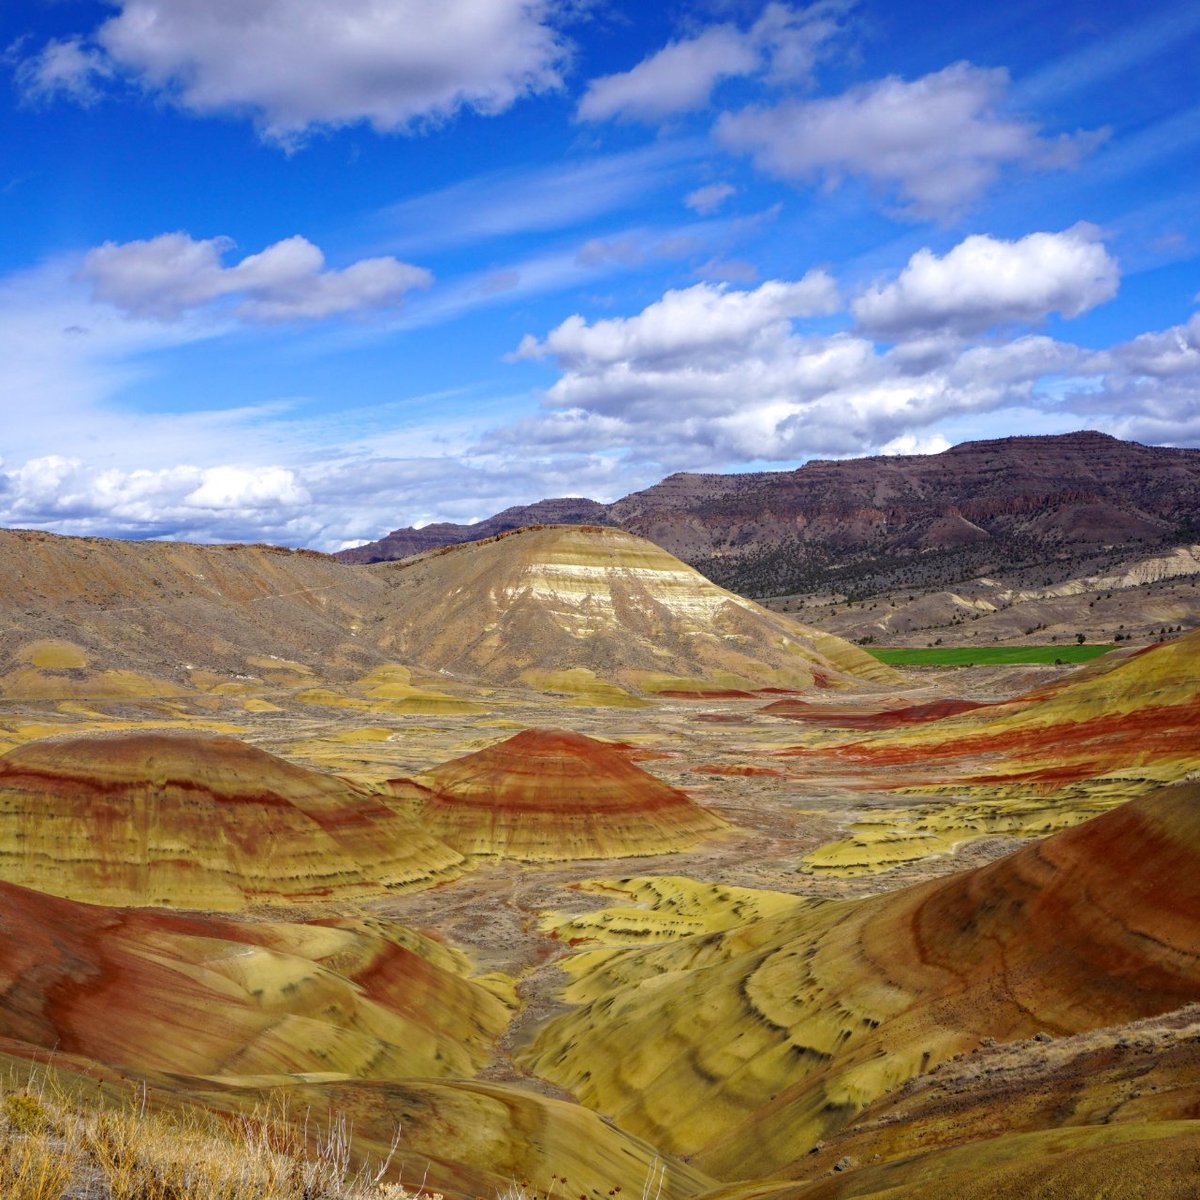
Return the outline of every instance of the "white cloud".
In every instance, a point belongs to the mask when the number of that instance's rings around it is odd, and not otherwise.
[[[32,459],[3,475],[4,487],[0,494],[0,508],[6,524],[43,527],[50,525],[76,532],[91,532],[95,527],[147,536],[171,536],[187,531],[208,540],[261,532],[265,527],[278,535],[302,522],[311,497],[292,470],[278,466],[254,467],[228,465],[204,468],[186,465],[155,469],[98,468],[77,457],[53,455]]]
[[[1000,324],[1035,322],[1054,311],[1073,318],[1116,295],[1120,274],[1118,263],[1108,253],[1095,226],[1079,224],[1061,233],[1036,232],[1011,242],[979,234],[967,238],[940,258],[927,248],[916,252],[894,282],[870,288],[852,303],[852,310],[862,328],[889,336],[944,329],[974,333]]]
[[[846,332],[816,334],[803,332],[795,318],[827,311],[837,298],[832,280],[815,272],[799,284],[774,281],[752,291],[735,291],[703,284],[684,292],[670,292],[636,316],[587,322],[580,316],[569,318],[541,340],[527,336],[519,352],[526,357],[553,356],[561,374],[544,395],[546,412],[496,436],[519,444],[595,453],[621,451],[635,461],[655,461],[664,469],[715,469],[755,460],[787,462],[818,454],[851,454],[932,446],[930,429],[954,417],[992,412],[1013,404],[1050,406],[1062,396],[1065,379],[1096,380],[1104,365],[1094,354],[1041,335],[1004,342],[965,347],[961,338],[929,342],[918,355],[882,350],[865,337]]]
[[[631,151],[579,160],[570,158],[541,169],[502,172],[477,176],[387,207],[375,219],[378,237],[395,253],[427,253],[439,249],[534,232],[545,232],[584,225],[606,214],[639,206],[659,191],[677,186],[677,180],[708,150],[700,138],[659,143]]]
[[[721,116],[715,129],[718,140],[729,149],[751,154],[759,170],[799,184],[814,183],[836,186],[844,176],[859,176],[899,202],[907,216],[944,218],[978,197],[1007,165],[1050,168],[1071,166],[1101,136],[1082,134],[1045,139],[1031,122],[1002,115],[1001,108],[1010,86],[1007,71],[959,63],[911,82],[892,76],[831,98],[785,101],[774,107],[751,107]]]
[[[939,432],[923,437],[908,432],[895,438],[880,447],[879,453],[886,456],[905,456],[938,454],[950,448],[951,443]]]
[[[113,75],[112,66],[97,48],[86,46],[81,38],[74,37],[50,42],[37,53],[18,62],[15,73],[17,85],[25,98],[32,101],[47,101],[60,95],[87,106],[100,98],[100,84]]]
[[[705,108],[716,85],[724,78],[763,74],[775,82],[805,82],[822,52],[839,29],[838,17],[849,5],[822,2],[807,8],[772,2],[750,29],[744,31],[731,24],[713,25],[690,38],[674,41],[626,71],[591,80],[576,113],[584,121],[611,120],[653,122]]]
[[[182,231],[122,244],[109,242],[86,253],[77,278],[92,285],[94,297],[133,316],[175,320],[185,312],[228,297],[241,297],[231,311],[242,320],[262,322],[321,318],[397,306],[409,290],[430,285],[432,277],[427,270],[386,257],[361,260],[341,270],[326,269],[322,251],[303,237],[295,236],[276,243],[228,268],[220,262],[233,243],[228,237],[195,240]]]
[[[758,268],[751,262],[739,259],[715,257],[696,268],[693,274],[702,279],[747,285],[756,282],[759,275]]]
[[[220,466],[204,470],[198,485],[182,499],[184,503],[195,507],[215,510],[268,508],[279,505],[299,505],[310,503],[310,495],[299,483],[291,470],[277,466],[249,470],[232,466]]]
[[[551,356],[568,371],[585,371],[633,365],[656,367],[674,363],[689,369],[764,340],[773,341],[790,329],[791,318],[836,312],[839,302],[836,284],[824,271],[813,271],[797,282],[768,281],[752,292],[731,291],[722,286],[702,283],[684,290],[670,291],[636,317],[602,320],[590,325],[578,314],[567,319],[540,341],[528,335],[522,341],[516,356],[527,358]]]
[[[684,204],[700,216],[710,216],[720,209],[724,202],[737,193],[737,188],[726,182],[719,182],[697,188],[684,197]]]
[[[301,399],[205,411],[147,408],[166,352],[226,332],[231,324],[189,308],[174,322],[127,315],[111,305],[88,302],[85,285],[69,282],[75,263],[58,258],[30,271],[0,279],[0,392],[20,419],[9,422],[0,472],[0,523],[73,533],[213,541],[266,541],[331,549],[419,520],[470,520],[544,495],[587,494],[606,500],[648,485],[674,469],[727,469],[757,462],[790,465],[809,456],[935,452],[951,430],[979,437],[1018,428],[1051,431],[1088,427],[1149,441],[1200,441],[1200,317],[1099,350],[1083,349],[1045,335],[930,333],[885,349],[860,331],[827,332],[827,314],[839,304],[836,285],[823,273],[740,290],[708,284],[673,292],[629,316],[591,321],[576,317],[522,343],[522,356],[548,359],[555,374],[540,411],[513,409],[507,398],[464,395],[406,398],[320,415]],[[432,414],[414,425],[413,409]]]
[[[1195,314],[1188,322],[1160,332],[1147,333],[1113,347],[1109,355],[1113,364],[1134,377],[1146,377],[1162,380],[1192,380],[1200,385],[1200,314]]]
[[[715,26],[689,40],[674,42],[628,71],[595,79],[590,84],[578,107],[579,119],[589,121],[617,119],[655,122],[669,116],[706,107],[713,87],[721,78],[749,74],[759,66],[759,56],[747,37],[731,26]]]
[[[315,127],[336,127],[366,121],[380,131],[408,130],[421,123],[449,118],[463,108],[494,115],[525,96],[559,87],[567,48],[551,23],[555,7],[547,0],[360,0],[141,0],[114,0],[120,10],[92,35],[108,61],[148,88],[163,91],[193,113],[252,113],[264,136],[289,145]],[[63,56],[65,43],[52,43],[39,58]],[[46,67],[37,67],[35,81],[46,75]],[[95,49],[81,50],[95,61]]]
[[[609,264],[616,264],[626,266],[635,266],[642,262],[645,256],[642,249],[634,238],[629,236],[605,239],[599,238],[590,239],[576,251],[576,261],[579,265],[587,267],[599,267]]]
[[[807,83],[820,59],[831,52],[830,42],[842,31],[844,19],[856,5],[857,0],[826,0],[804,8],[782,3],[769,3],[751,30],[751,36],[763,49],[767,62],[767,81],[775,84],[790,85]]]

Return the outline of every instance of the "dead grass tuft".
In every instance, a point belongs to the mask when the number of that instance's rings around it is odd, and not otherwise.
[[[335,1115],[318,1127],[308,1116],[296,1120],[284,1108],[240,1118],[224,1118],[198,1107],[163,1112],[147,1108],[144,1095],[119,1106],[92,1106],[56,1088],[51,1078],[31,1076],[23,1085],[12,1084],[0,1091],[0,1196],[7,1200],[442,1200],[438,1194],[424,1194],[387,1179],[399,1141],[399,1129],[386,1159],[377,1163],[357,1161],[352,1151],[352,1130],[344,1116]]]

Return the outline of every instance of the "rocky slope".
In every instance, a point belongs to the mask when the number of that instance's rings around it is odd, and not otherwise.
[[[757,596],[831,588],[847,593],[872,594],[892,586],[933,587],[982,575],[1025,575],[1039,585],[1069,579],[1086,558],[1096,575],[1118,574],[1127,554],[1190,536],[1195,511],[1200,510],[1200,450],[1151,447],[1087,431],[1058,436],[1020,437],[965,443],[938,454],[811,462],[794,471],[735,474],[678,474],[605,507],[586,501],[544,501],[524,509],[512,509],[478,525],[397,530],[380,541],[342,553],[343,560],[358,563],[401,557],[441,544],[458,543],[522,523],[578,521],[585,508],[589,523],[610,523],[651,540],[727,588]]]

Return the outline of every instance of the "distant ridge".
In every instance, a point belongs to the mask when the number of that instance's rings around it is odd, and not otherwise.
[[[363,563],[400,559],[442,545],[464,543],[527,524],[610,524],[651,540],[723,586],[747,595],[771,595],[835,585],[841,590],[868,592],[903,583],[926,586],[1057,558],[1065,560],[1198,538],[1194,515],[1200,508],[1200,450],[1145,446],[1091,430],[1061,435],[1016,437],[963,443],[938,454],[812,461],[793,471],[717,474],[678,473],[606,506],[587,499],[554,499],[509,509],[480,523],[395,530],[381,540],[337,554],[342,562]]]
[[[577,524],[610,525],[617,523],[608,516],[609,506],[593,500],[582,498],[543,499],[527,506],[513,506],[489,518],[470,524],[443,522],[416,528],[399,529],[379,540],[360,547],[341,551],[333,556],[344,562],[363,564],[398,560],[445,546],[480,540],[532,525],[558,525]]]

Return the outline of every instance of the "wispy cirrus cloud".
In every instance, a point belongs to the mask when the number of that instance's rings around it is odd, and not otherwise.
[[[115,76],[116,70],[104,52],[97,47],[87,45],[82,37],[77,36],[52,41],[30,54],[20,57],[21,44],[9,51],[9,58],[15,60],[15,81],[26,102],[45,103],[59,97],[65,97],[84,106],[94,104],[102,97],[104,84]]]
[[[1018,83],[1015,89],[1016,98],[1020,104],[1040,104],[1093,87],[1135,70],[1184,42],[1191,35],[1200,30],[1200,8],[1186,0],[1184,3],[1167,4],[1134,11],[1134,20],[1103,38],[1088,41],[1083,47],[1057,59]]]
[[[726,201],[736,194],[738,189],[728,182],[719,182],[698,187],[684,196],[684,205],[701,216],[710,216],[720,209]]]
[[[645,203],[648,197],[677,188],[706,150],[700,139],[684,139],[618,153],[568,159],[548,167],[477,175],[445,188],[422,193],[386,207],[370,218],[370,236],[397,254],[428,253],[518,235],[566,230]]]
[[[716,84],[729,77],[756,76],[793,86],[807,82],[819,58],[828,54],[850,4],[824,1],[807,6],[770,2],[750,28],[743,29],[732,23],[712,24],[692,36],[672,41],[628,70],[592,79],[578,105],[577,118],[588,123],[610,120],[656,123],[677,115],[707,108]]]

